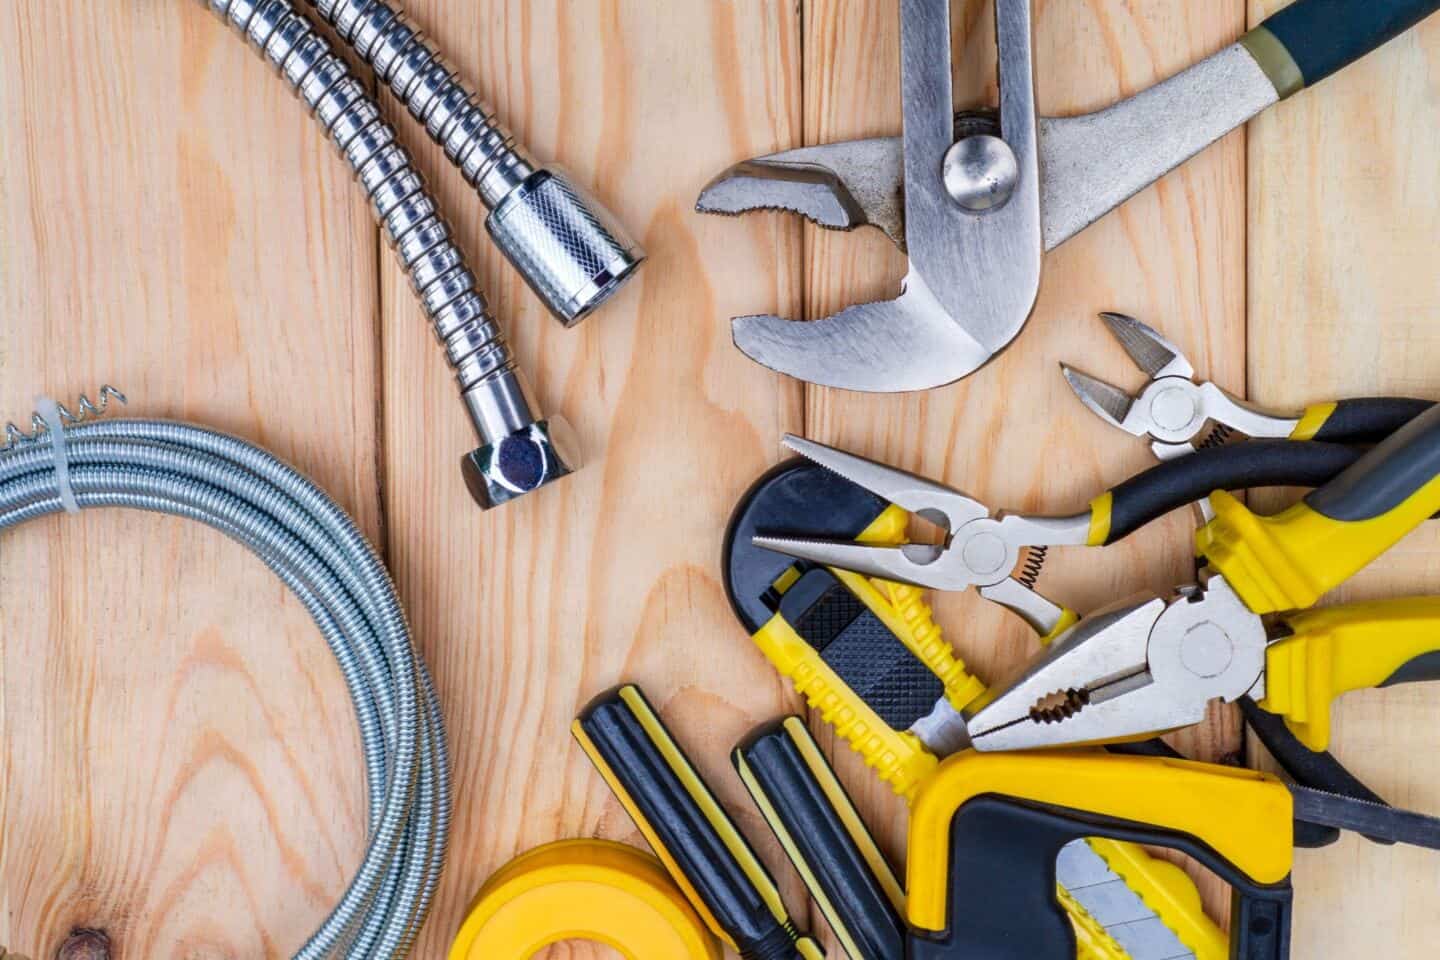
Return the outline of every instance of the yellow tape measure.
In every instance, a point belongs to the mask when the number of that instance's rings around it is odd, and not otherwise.
[[[628,845],[600,840],[570,840],[549,844],[523,854],[491,877],[477,896],[450,949],[449,960],[528,960],[547,946],[570,939],[606,944],[629,960],[652,960],[658,956],[678,960],[722,960],[721,948],[656,858]]]

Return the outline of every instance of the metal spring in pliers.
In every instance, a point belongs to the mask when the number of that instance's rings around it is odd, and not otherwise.
[[[104,416],[112,399],[122,405],[129,403],[124,393],[107,384],[101,386],[97,392],[98,402],[93,402],[85,393],[79,396],[74,410],[61,403],[56,404],[62,422],[67,425],[81,423]],[[0,453],[8,452],[20,446],[36,442],[50,430],[50,426],[39,412],[32,412],[29,431],[24,430],[13,422],[8,422],[4,429],[5,442],[0,445]]]
[[[1026,555],[1017,579],[1023,585],[1033,591],[1036,587],[1040,575],[1048,552],[1048,545],[1028,546]]]

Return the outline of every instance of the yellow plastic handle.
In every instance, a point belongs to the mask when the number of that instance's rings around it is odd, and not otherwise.
[[[943,841],[960,806],[977,796],[994,794],[1146,824],[1195,837],[1258,883],[1277,883],[1289,875],[1293,853],[1293,804],[1289,790],[1273,777],[1254,771],[1164,758],[1136,757],[1086,752],[1021,753],[979,753],[967,750],[948,759],[918,793],[911,812],[906,908],[911,925],[919,930],[947,930],[947,904],[951,873],[950,844]]]
[[[1440,680],[1440,596],[1351,604],[1296,613],[1285,619],[1294,634],[1271,645],[1267,652],[1266,695],[1259,706],[1284,717],[1286,724],[1308,748],[1318,751],[1329,748],[1332,700],[1346,692],[1410,680]]]
[[[1262,518],[1252,513],[1228,493],[1219,490],[1210,496],[1217,516],[1197,533],[1197,549],[1230,583],[1253,612],[1260,614],[1309,607],[1329,590],[1350,577],[1440,509],[1440,407],[1434,407],[1415,418],[1328,483],[1277,516]]]
[[[629,960],[665,957],[680,960],[722,960],[720,940],[713,936],[655,858],[627,845],[599,840],[573,840],[550,844],[525,853],[492,876],[476,897],[450,948],[448,960],[528,960],[551,944],[569,940],[581,940],[606,944]]]

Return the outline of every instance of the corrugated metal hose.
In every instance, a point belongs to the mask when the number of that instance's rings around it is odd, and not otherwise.
[[[335,656],[354,701],[361,736],[369,802],[367,851],[341,900],[295,956],[301,960],[404,956],[409,950],[427,913],[444,862],[450,821],[449,763],[442,719],[430,676],[413,649],[405,616],[383,562],[346,513],[324,491],[272,455],[244,441],[200,427],[167,421],[116,420],[70,424],[64,431],[65,463],[75,504],[82,509],[114,507],[144,510],[200,521],[249,548],[275,572],[308,609]],[[51,432],[38,432],[0,451],[0,531],[64,509]]]

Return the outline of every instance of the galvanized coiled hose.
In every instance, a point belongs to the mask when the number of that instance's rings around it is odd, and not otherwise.
[[[296,954],[298,960],[405,956],[420,929],[442,870],[450,824],[449,762],[441,715],[429,675],[412,647],[405,616],[385,567],[348,515],[323,491],[274,456],[239,439],[199,427],[167,421],[115,420],[72,424],[64,430],[65,460],[75,501],[81,509],[115,507],[145,510],[201,521],[253,550],[305,604],[334,654],[354,701],[361,734],[369,802],[369,844],[358,870],[335,909]],[[64,509],[50,433],[45,431],[0,451],[0,531]]]

